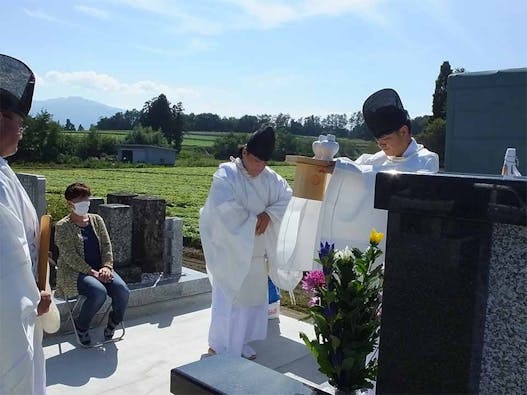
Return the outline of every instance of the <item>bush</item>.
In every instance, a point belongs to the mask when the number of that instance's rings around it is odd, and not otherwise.
[[[247,135],[230,133],[224,136],[219,137],[215,140],[212,149],[214,158],[223,160],[227,160],[231,156],[238,156],[239,147],[245,144],[247,140]]]
[[[138,126],[128,133],[124,140],[124,144],[133,144],[150,145],[166,147],[170,147],[169,143],[162,133],[158,131],[154,131],[151,127],[144,127]]]

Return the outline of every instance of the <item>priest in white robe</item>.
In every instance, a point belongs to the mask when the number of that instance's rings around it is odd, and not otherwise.
[[[311,270],[318,267],[314,262],[320,242],[334,243],[336,249],[353,248],[365,249],[369,243],[370,230],[374,228],[379,232],[385,233],[387,224],[387,211],[374,208],[375,176],[380,171],[390,171],[436,173],[439,169],[439,159],[437,154],[430,151],[415,141],[411,134],[411,120],[396,91],[392,89],[383,89],[371,95],[363,104],[363,114],[367,127],[374,136],[381,150],[374,154],[364,154],[354,161],[344,157],[336,159],[325,171],[332,174],[325,193],[324,199],[319,206],[305,199],[293,198],[285,214],[279,240],[277,246],[278,267],[284,270],[299,271]],[[386,237],[379,247],[384,250]],[[304,226],[307,222],[316,226]]]
[[[275,133],[272,127],[266,127],[259,130],[252,135],[245,146],[241,148],[239,157],[231,158],[231,162],[221,164],[215,174],[209,194],[200,216],[200,234],[207,267],[212,283],[212,298],[211,321],[209,332],[209,354],[224,353],[253,359],[256,355],[253,349],[247,344],[252,341],[265,339],[267,332],[268,286],[268,275],[274,266],[276,243],[281,220],[291,196],[291,189],[285,180],[266,165],[274,149],[275,143]]]
[[[0,55],[0,394],[46,394],[45,362],[42,344],[42,329],[36,317],[48,311],[51,300],[50,292],[38,290],[35,277],[38,251],[38,230],[39,224],[36,212],[26,192],[5,159],[17,151],[19,141],[22,137],[23,119],[28,114],[31,104],[35,79],[33,74],[27,66],[18,60],[5,55]]]

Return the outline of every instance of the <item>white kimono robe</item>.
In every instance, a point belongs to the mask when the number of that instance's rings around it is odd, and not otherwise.
[[[438,155],[429,151],[413,139],[402,157],[389,157],[382,151],[375,154],[363,154],[355,161],[345,158],[337,158],[334,171],[328,184],[324,199],[321,203],[293,197],[284,218],[277,247],[278,266],[283,269],[296,270],[312,270],[319,267],[313,260],[318,257],[320,242],[334,243],[337,250],[346,247],[364,249],[369,245],[370,230],[374,228],[379,232],[386,233],[387,211],[373,208],[376,173],[380,171],[425,172],[436,173],[439,169]],[[385,238],[379,247],[384,251]],[[306,223],[315,224],[314,226],[305,226]]]
[[[45,362],[42,345],[42,330],[37,319],[37,307],[40,297],[32,266],[36,264],[38,249],[38,219],[34,208],[27,194],[14,173],[3,158],[0,158],[0,394],[46,394],[45,373]]]
[[[256,177],[250,177],[239,158],[232,162],[221,164],[214,175],[208,198],[201,212],[199,224],[202,244],[207,267],[213,287],[212,315],[209,336],[209,344],[217,353],[225,352],[240,356],[243,345],[250,341],[265,338],[267,327],[268,288],[267,277],[270,269],[274,264],[274,252],[281,220],[291,196],[291,190],[284,179],[268,167]],[[272,218],[265,232],[260,236],[255,235],[257,215],[265,211]]]

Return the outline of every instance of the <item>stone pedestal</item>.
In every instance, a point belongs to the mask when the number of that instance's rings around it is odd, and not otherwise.
[[[119,271],[121,268],[128,267],[132,262],[132,214],[130,206],[119,204],[103,204],[99,206],[99,214],[103,218],[111,240],[114,262],[114,268]]]
[[[113,192],[115,193],[111,193],[107,194],[107,203],[110,204],[122,204],[131,206],[132,204],[132,199],[138,196],[138,194],[129,192]]]
[[[501,177],[484,177],[444,174],[430,175],[378,173],[376,182],[375,207],[389,210],[388,219],[385,262],[385,275],[379,356],[379,367],[376,390],[378,394],[523,393],[527,387],[527,354],[524,346],[527,342],[527,272],[524,267],[527,257],[527,177],[507,181]]]
[[[131,200],[133,224],[132,229],[132,255],[134,264],[142,269],[142,273],[152,273],[163,272],[165,269],[163,258],[164,254],[165,230],[165,219],[166,205],[165,200],[152,196],[137,196]]]
[[[167,217],[165,220],[165,247],[164,251],[165,273],[173,275],[180,275],[182,268],[183,236],[183,219],[176,217]]]
[[[40,175],[31,174],[25,173],[17,173],[16,175],[27,193],[36,210],[39,220],[42,215],[46,213],[47,204],[46,197],[46,180],[44,176]]]
[[[90,197],[90,204],[89,213],[98,214],[99,214],[99,206],[103,204],[105,204],[104,198],[98,197]]]

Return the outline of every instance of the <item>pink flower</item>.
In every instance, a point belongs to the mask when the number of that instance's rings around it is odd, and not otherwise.
[[[308,302],[308,304],[310,307],[321,304],[320,303],[320,298],[316,296],[315,297],[311,297]]]
[[[312,292],[317,289],[325,285],[325,277],[323,271],[319,270],[313,270],[315,271],[308,272],[305,276],[302,282],[302,289],[308,292]]]

